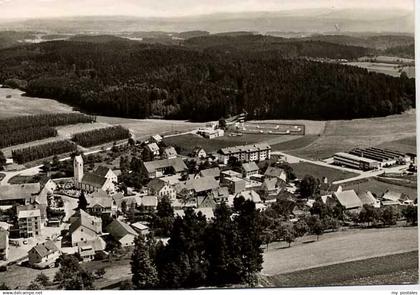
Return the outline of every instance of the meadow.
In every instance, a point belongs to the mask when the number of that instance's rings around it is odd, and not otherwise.
[[[296,176],[301,179],[306,175],[310,175],[321,180],[323,177],[327,177],[328,181],[331,182],[350,178],[358,176],[358,174],[351,172],[341,170],[318,165],[306,162],[300,162],[298,163],[294,163],[290,164]]]

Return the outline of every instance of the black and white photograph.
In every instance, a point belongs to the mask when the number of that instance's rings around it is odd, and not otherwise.
[[[394,285],[386,295],[399,295],[400,290],[419,290],[415,51],[416,8],[420,7],[415,0],[89,0],[0,0],[0,291],[4,294],[26,294],[19,291],[60,292],[67,290],[106,292],[128,290],[193,290],[199,292],[240,289],[275,290],[279,293],[297,288],[308,290],[355,287],[359,290]]]

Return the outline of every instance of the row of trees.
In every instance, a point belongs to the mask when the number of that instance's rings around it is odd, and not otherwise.
[[[12,156],[15,162],[22,164],[40,159],[46,158],[52,156],[66,153],[71,152],[75,152],[77,149],[77,145],[72,142],[65,140],[61,141],[57,141],[39,145],[29,147],[15,150],[12,151]]]
[[[0,120],[0,148],[16,145],[42,139],[49,137],[53,137],[57,136],[56,126],[66,125],[80,123],[88,123],[93,122],[96,120],[94,116],[89,116],[77,113],[61,113],[59,114],[46,114],[27,116],[22,116],[4,119]]]
[[[389,115],[399,113],[415,105],[414,92],[414,79],[400,78],[369,72],[365,69],[338,64],[315,62],[304,58],[286,59],[282,48],[296,48],[296,57],[346,57],[333,54],[341,51],[342,47],[352,52],[355,48],[319,42],[277,43],[266,42],[259,37],[248,36],[237,51],[222,42],[218,50],[209,49],[210,45],[205,45],[206,50],[202,51],[201,45],[186,48],[139,44],[117,41],[104,44],[92,44],[80,42],[49,42],[0,52],[0,82],[13,77],[29,81],[27,88],[28,95],[53,98],[95,113],[117,116],[143,118],[153,115],[199,121],[213,120],[246,110],[250,118],[263,119],[277,118],[346,119]],[[209,38],[204,41],[219,44],[219,39]]]
[[[89,147],[115,141],[126,139],[130,137],[130,131],[120,126],[114,126],[110,127],[93,130],[75,134],[73,135],[72,140],[78,144],[85,147]]]
[[[175,216],[170,234],[170,238],[166,246],[160,243],[156,243],[154,239],[149,237],[146,241],[141,235],[136,239],[134,251],[132,257],[132,284],[137,289],[157,289],[196,288],[202,286],[226,286],[232,284],[239,284],[256,285],[256,275],[262,268],[262,254],[258,212],[256,211],[254,203],[241,198],[235,204],[233,211],[224,204],[218,205],[214,212],[214,217],[211,222],[207,222],[205,217],[200,213],[196,214],[193,209],[186,209],[184,217]]]

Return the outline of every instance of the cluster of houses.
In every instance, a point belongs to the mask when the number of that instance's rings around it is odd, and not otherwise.
[[[255,203],[258,209],[264,210],[270,202],[275,202],[280,193],[291,196],[297,192],[295,184],[288,181],[287,172],[278,165],[272,165],[271,156],[271,148],[268,144],[262,143],[223,148],[211,157],[212,167],[191,174],[186,164],[173,147],[161,147],[162,138],[158,135],[150,138],[143,146],[143,154],[148,161],[141,161],[141,172],[148,180],[146,185],[140,190],[131,189],[125,194],[118,192],[118,177],[112,169],[100,166],[92,172],[85,172],[82,156],[75,156],[73,163],[74,172],[72,197],[76,198],[82,193],[86,196],[87,208],[74,210],[74,214],[68,217],[65,225],[58,221],[58,225],[64,230],[65,236],[59,240],[43,239],[43,227],[53,225],[46,211],[60,209],[54,197],[59,198],[60,187],[52,179],[41,183],[0,186],[0,206],[13,206],[16,210],[15,220],[0,220],[4,223],[12,224],[11,228],[5,229],[0,222],[0,259],[7,260],[11,236],[15,239],[37,238],[38,243],[27,252],[30,265],[37,268],[52,267],[61,253],[78,253],[83,261],[93,260],[97,252],[104,251],[110,241],[122,247],[130,247],[139,233],[146,234],[149,230],[147,222],[137,221],[130,223],[125,213],[129,207],[137,210],[141,207],[150,212],[154,212],[163,196],[169,199],[177,215],[182,216],[185,208],[189,207],[211,219],[216,205],[224,202],[233,207],[235,198],[242,197]],[[375,207],[399,204],[407,204],[411,202],[408,197],[391,191],[386,192],[379,201],[369,191],[359,195],[353,190],[344,190],[340,187],[334,190],[325,189],[326,193],[320,199],[327,204],[340,204],[346,210],[360,210],[365,203]],[[210,157],[203,148],[195,148],[191,155],[198,162],[209,161]],[[306,205],[311,208],[314,200],[309,200]],[[238,160],[232,165],[232,157]],[[328,180],[321,185],[328,186]],[[111,221],[104,224],[104,220]],[[110,218],[103,219],[104,215]]]

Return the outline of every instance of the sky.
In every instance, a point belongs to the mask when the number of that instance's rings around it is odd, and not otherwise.
[[[207,14],[225,12],[275,11],[301,9],[310,8],[333,8],[337,9],[356,8],[361,8],[370,9],[381,8],[413,10],[413,6],[414,0],[0,0],[0,19],[57,17],[72,16],[103,15],[128,15],[144,17],[172,17]]]

